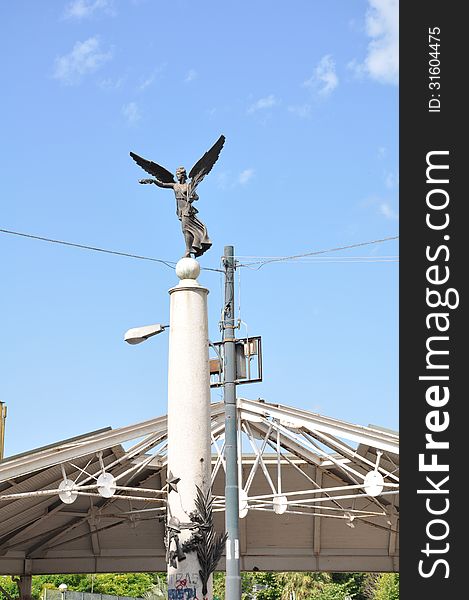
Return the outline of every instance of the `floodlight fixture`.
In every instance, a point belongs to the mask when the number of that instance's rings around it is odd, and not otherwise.
[[[74,502],[78,496],[77,492],[73,490],[76,490],[75,482],[69,479],[65,478],[59,485],[58,490],[59,488],[59,497],[62,502],[66,504],[70,504]]]
[[[96,484],[99,495],[105,498],[109,498],[113,496],[116,492],[116,481],[112,474],[104,472],[98,477]]]
[[[368,472],[364,479],[364,489],[367,495],[374,497],[379,496],[383,490],[384,486],[384,479],[382,475],[376,470]]]
[[[169,326],[167,325],[163,325],[159,323],[130,329],[124,334],[124,340],[128,343],[134,345],[143,342],[149,338],[162,332]]]
[[[248,498],[247,492],[243,489],[239,487],[239,518],[242,519],[246,517],[248,513],[249,509]]]
[[[384,478],[378,470],[380,460],[383,453],[378,450],[377,453],[375,468],[374,470],[366,474],[364,481],[364,489],[366,494],[375,497],[380,495],[383,490],[384,486]]]
[[[287,497],[283,495],[278,495],[280,496],[275,496],[273,499],[273,509],[276,514],[280,515],[285,513],[288,507],[288,501]]]

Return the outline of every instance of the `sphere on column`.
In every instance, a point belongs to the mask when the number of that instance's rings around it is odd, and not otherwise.
[[[193,258],[187,257],[180,259],[176,265],[175,271],[179,279],[197,279],[200,273],[200,266],[198,262]]]

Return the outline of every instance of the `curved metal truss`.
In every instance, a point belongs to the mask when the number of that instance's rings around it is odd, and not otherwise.
[[[240,518],[245,517],[249,511],[272,511],[278,514],[294,514],[343,519],[353,528],[355,519],[370,519],[387,516],[389,524],[396,513],[399,486],[398,461],[398,437],[396,433],[377,428],[354,425],[307,411],[257,400],[238,399]],[[160,476],[160,487],[144,485],[145,478],[166,467],[166,416],[150,421],[120,429],[96,433],[0,463],[0,482],[53,466],[60,466],[61,479],[42,489],[0,489],[0,505],[7,502],[58,496],[63,503],[71,504],[81,496],[107,500],[106,505],[115,500],[131,502],[125,514],[135,516],[144,512],[165,513],[167,485]],[[213,485],[220,470],[225,470],[224,449],[224,412],[222,403],[212,404],[212,447],[214,451],[212,478]],[[216,511],[224,511],[224,495],[214,491],[214,506]],[[284,473],[287,468],[297,474],[294,487],[285,481]],[[113,455],[109,450],[138,438],[137,442]],[[366,498],[366,506],[356,501]]]
[[[343,519],[353,528],[355,519],[369,519],[375,517],[395,517],[399,487],[398,460],[398,434],[376,428],[353,425],[306,411],[241,398],[238,402],[238,434],[240,502],[240,517],[245,517],[249,511],[273,511],[278,514],[296,514]],[[219,455],[211,476],[214,483],[218,469],[226,467],[223,457],[224,443],[224,424],[215,418],[216,424],[212,432],[212,441]],[[295,488],[285,486],[283,474],[287,465],[301,476],[295,480]],[[269,492],[261,494],[253,492],[255,477],[264,477]],[[365,509],[354,506],[366,496],[370,505]],[[224,505],[224,496],[216,496],[215,503],[221,510]],[[313,467],[314,478],[309,474],[306,465]],[[252,450],[250,455],[243,451],[246,446]],[[327,485],[322,484],[327,473]]]

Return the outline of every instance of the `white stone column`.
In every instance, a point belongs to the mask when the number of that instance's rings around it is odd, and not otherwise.
[[[173,517],[173,523],[191,523],[190,513],[195,510],[196,485],[206,493],[210,489],[211,467],[210,404],[209,347],[207,306],[208,290],[196,282],[201,268],[195,259],[183,258],[177,263],[176,272],[180,280],[179,284],[170,290],[170,310],[168,388],[168,521]],[[187,558],[177,561],[176,567],[168,565],[168,596],[170,600],[188,600],[193,597],[201,600],[212,597],[211,577],[208,594],[203,595],[197,552],[185,552]],[[192,530],[182,528],[177,535],[180,546],[192,536]],[[172,538],[169,550],[176,551],[176,539]]]

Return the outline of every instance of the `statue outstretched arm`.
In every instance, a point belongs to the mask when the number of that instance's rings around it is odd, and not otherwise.
[[[162,182],[157,179],[153,179],[149,178],[150,179],[143,179],[139,180],[140,185],[141,184],[152,184],[152,183],[162,188],[174,188],[174,183],[168,183]]]

